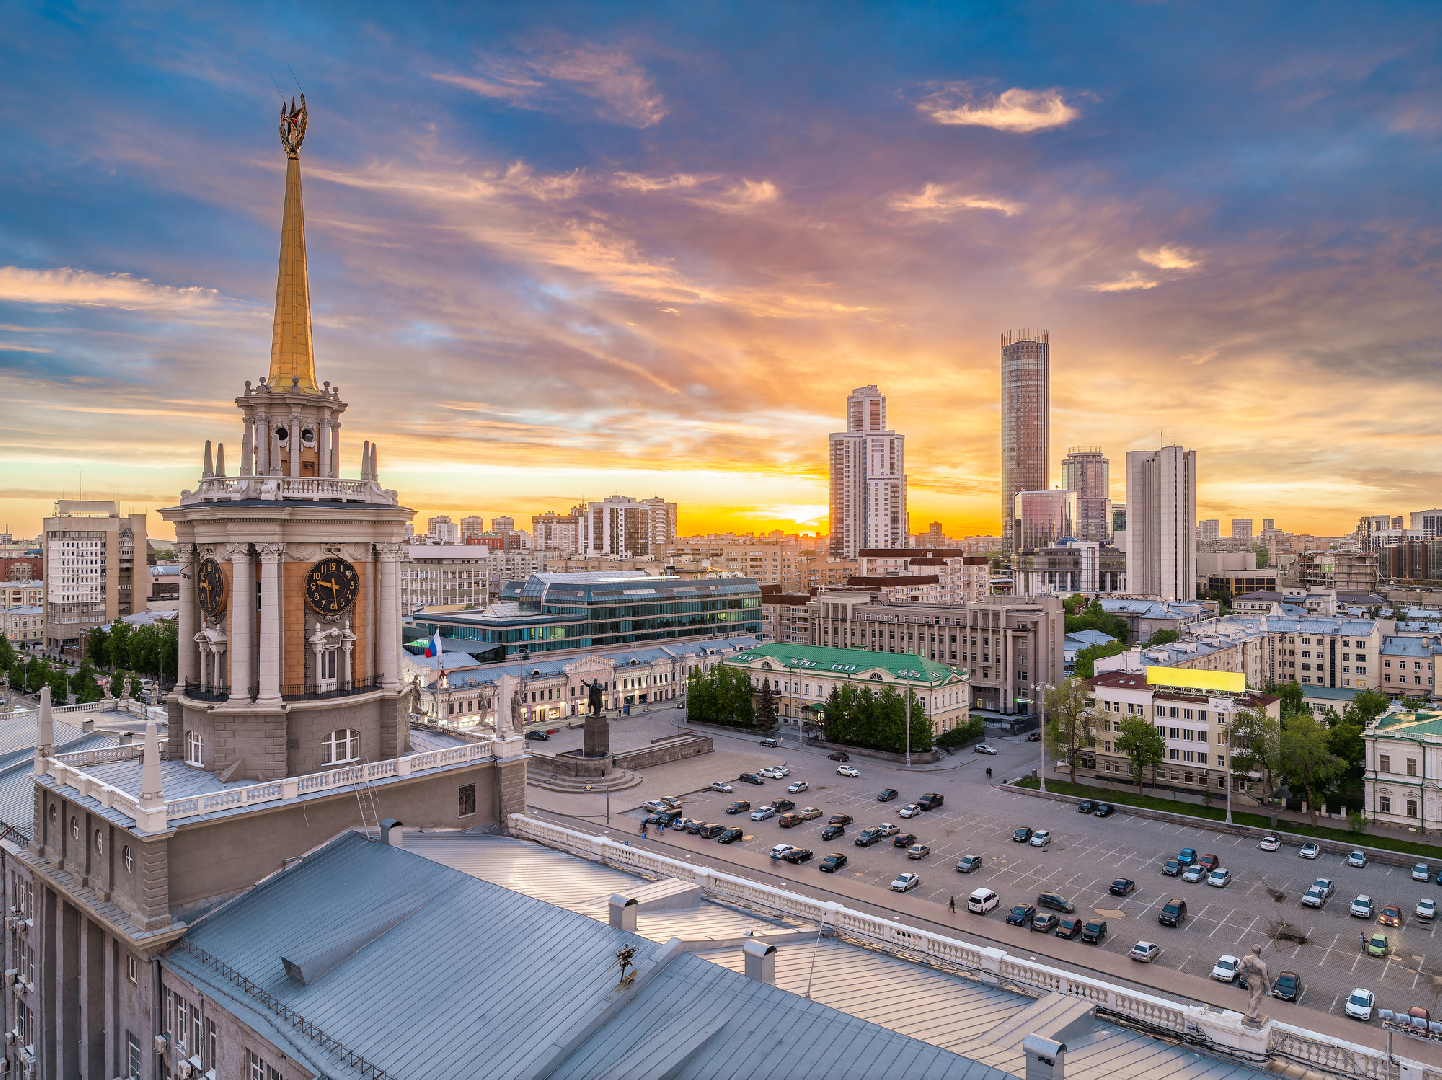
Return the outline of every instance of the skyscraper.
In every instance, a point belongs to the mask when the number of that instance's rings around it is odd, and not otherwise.
[[[1074,491],[1077,497],[1075,538],[1082,541],[1109,542],[1110,534],[1109,462],[1098,447],[1072,447],[1061,464],[1062,489]]]
[[[1031,551],[1055,545],[1065,538],[1076,539],[1076,527],[1078,500],[1075,492],[1068,490],[1021,491],[1016,496],[1013,520],[1013,534],[1016,552]]]
[[[1013,533],[1015,498],[1019,492],[1049,489],[1049,334],[1045,331],[1023,330],[1004,334],[1002,338],[1002,507],[1003,551],[1008,554],[1015,549]]]
[[[862,548],[898,548],[908,546],[907,499],[903,436],[887,428],[886,399],[874,384],[853,390],[847,400],[847,430],[829,435],[830,505],[830,551],[834,557],[855,558]]]
[[[1195,600],[1196,531],[1195,527],[1196,453],[1174,445],[1151,451],[1135,451],[1127,453],[1127,588],[1132,592],[1159,596],[1166,600]]]

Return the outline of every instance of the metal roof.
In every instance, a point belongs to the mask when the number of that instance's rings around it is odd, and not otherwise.
[[[965,677],[962,672],[913,654],[877,652],[783,643],[767,643],[728,658],[728,662],[741,664],[762,660],[771,660],[788,669],[802,670],[820,675],[852,675],[879,669],[884,670],[900,681],[933,685],[955,677]]]

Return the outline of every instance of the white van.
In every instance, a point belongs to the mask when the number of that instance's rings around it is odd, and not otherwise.
[[[971,913],[985,914],[999,905],[999,896],[992,890],[985,888],[979,888],[968,897],[967,908]]]

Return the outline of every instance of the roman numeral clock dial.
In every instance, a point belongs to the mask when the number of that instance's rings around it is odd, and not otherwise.
[[[359,578],[355,567],[345,560],[337,557],[327,557],[314,565],[306,576],[304,591],[308,606],[321,618],[332,620],[338,618],[351,609],[357,598],[359,587]]]

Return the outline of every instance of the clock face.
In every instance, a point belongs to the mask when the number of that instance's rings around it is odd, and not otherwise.
[[[354,566],[343,559],[336,557],[327,557],[314,565],[307,575],[305,582],[305,595],[307,603],[316,614],[327,619],[334,619],[351,609],[357,598],[359,587],[359,576]]]
[[[199,605],[206,616],[213,619],[219,617],[226,608],[225,581],[219,562],[212,558],[204,558],[199,565],[196,577],[196,588]]]

